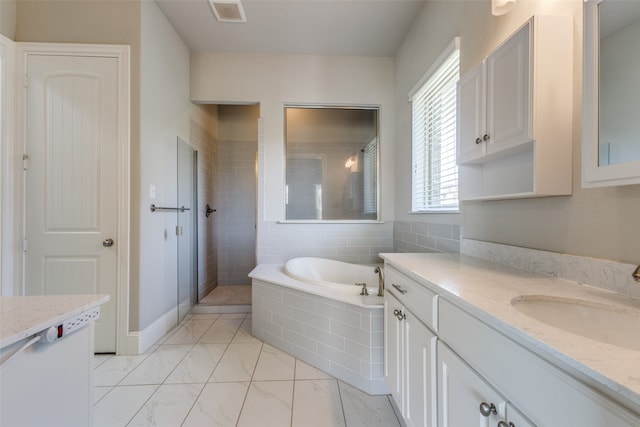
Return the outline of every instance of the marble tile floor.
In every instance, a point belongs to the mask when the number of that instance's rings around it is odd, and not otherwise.
[[[334,427],[400,427],[387,396],[370,396],[289,355],[274,348],[251,336],[251,315],[243,313],[223,314],[190,314],[182,324],[163,338],[145,354],[136,356],[95,355],[94,427],[143,426],[168,426],[202,427],[223,426],[254,427]]]

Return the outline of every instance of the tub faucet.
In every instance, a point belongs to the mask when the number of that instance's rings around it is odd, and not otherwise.
[[[384,273],[383,268],[378,266],[375,270],[376,271],[374,272],[378,274],[379,281],[378,296],[384,296]]]

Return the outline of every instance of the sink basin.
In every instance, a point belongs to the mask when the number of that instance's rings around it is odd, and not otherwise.
[[[640,351],[640,310],[616,305],[571,298],[541,295],[523,295],[513,299],[511,303],[517,310],[539,321],[568,332],[605,343]]]

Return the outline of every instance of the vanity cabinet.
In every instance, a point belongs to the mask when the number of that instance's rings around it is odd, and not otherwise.
[[[438,345],[438,383],[439,427],[473,426],[526,427],[534,426],[527,420],[502,396],[468,365],[453,352],[450,348],[440,341]]]
[[[486,397],[496,399],[499,416],[519,427],[523,421],[524,425],[553,426],[609,427],[638,426],[638,418],[628,410],[534,354],[445,299],[439,298],[439,341],[447,344],[474,372],[507,399],[502,399],[495,395]],[[438,359],[451,359],[446,350],[438,346]],[[477,379],[471,380],[470,374],[465,376],[469,388],[476,387]],[[520,423],[507,419],[510,413],[514,419],[521,418]],[[449,413],[457,410],[449,402]],[[441,379],[447,377],[440,371]],[[451,402],[459,397],[450,397]],[[529,421],[524,421],[523,414]],[[504,413],[500,408],[504,405]]]
[[[473,305],[461,295],[483,293],[480,283],[493,277],[505,283],[518,280],[518,276],[491,270],[491,266],[476,267],[472,264],[456,263],[445,257],[441,265],[436,257],[426,267],[415,254],[390,254],[393,264],[385,259],[386,284],[384,310],[384,325],[385,379],[392,392],[392,397],[407,426],[452,427],[531,427],[536,426],[627,427],[640,425],[640,415],[625,404],[624,395],[619,399],[596,385],[595,380],[573,362],[540,342],[529,341],[528,336]],[[470,273],[468,282],[460,282],[460,274]],[[421,271],[430,278],[425,280],[414,271]],[[407,267],[397,261],[407,258]],[[496,310],[503,310],[492,300]],[[435,272],[424,272],[433,267]],[[486,279],[478,276],[487,273]]]
[[[437,337],[434,332],[417,317],[409,308],[407,302],[428,299],[430,307],[436,295],[406,278],[396,271],[387,266],[386,275],[386,283],[392,285],[392,290],[386,289],[385,294],[384,310],[385,350],[385,380],[390,388],[392,396],[405,422],[408,427],[431,427],[436,425],[436,376],[435,357]]]
[[[571,194],[571,170],[573,67],[572,19],[568,17],[556,16],[535,16],[493,52],[461,78],[458,84],[458,115],[457,160],[459,166],[460,200],[496,199]]]

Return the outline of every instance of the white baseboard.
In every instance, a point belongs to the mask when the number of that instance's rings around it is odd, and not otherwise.
[[[178,325],[178,312],[176,307],[163,315],[154,322],[141,331],[135,332],[129,332],[127,336],[127,348],[124,354],[131,355],[143,354],[156,343],[172,329]]]

